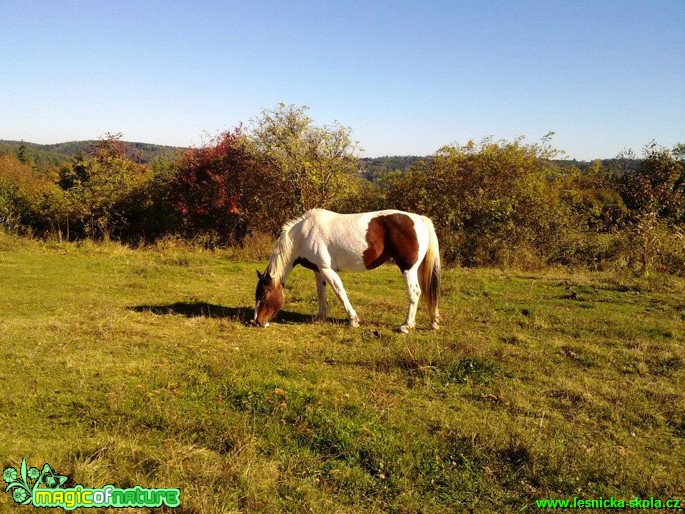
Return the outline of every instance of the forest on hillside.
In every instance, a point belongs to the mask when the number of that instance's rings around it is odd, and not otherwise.
[[[363,158],[349,128],[338,125],[318,127],[303,107],[282,105],[263,111],[248,129],[243,124],[218,136],[200,147],[188,149],[122,141],[122,134],[106,134],[100,140],[46,145],[8,141],[0,142],[0,228],[28,236],[62,240],[109,239],[137,245],[175,237],[208,246],[246,245],[257,239],[276,236],[283,222],[315,207],[351,212],[393,208],[424,213],[435,221],[445,262],[471,266],[490,265],[528,267],[556,264],[596,268],[619,267],[643,273],[652,269],[685,274],[685,144],[666,149],[649,141],[638,156],[629,151],[611,160],[588,162],[561,160],[549,137],[531,144],[522,137],[512,141],[485,140],[444,146],[430,156]]]
[[[89,154],[95,146],[99,144],[100,140],[73,141],[54,144],[39,144],[21,141],[0,140],[0,154],[12,155],[22,162],[42,171],[47,171],[51,168],[73,159],[77,156]],[[131,160],[140,164],[148,164],[158,159],[174,159],[180,156],[187,148],[168,146],[146,143],[121,141],[124,154]],[[102,139],[121,139],[121,134],[105,134]]]
[[[83,156],[89,154],[96,145],[103,139],[111,138],[113,134],[106,134],[99,140],[91,140],[75,141],[52,144],[39,144],[22,141],[0,140],[0,155],[12,155],[23,163],[28,164],[38,170],[47,171],[51,168],[72,160],[79,155]],[[362,157],[358,158],[359,172],[366,179],[373,182],[381,179],[391,173],[398,175],[404,174],[421,162],[432,162],[434,155],[420,156],[416,155],[394,156]],[[157,160],[173,160],[179,157],[190,148],[135,142],[121,141],[126,157],[140,164],[150,164]],[[566,168],[574,167],[582,171],[586,171],[593,165],[594,161],[587,161],[552,159],[556,164]],[[613,165],[615,159],[600,159],[602,166],[609,167]],[[636,158],[636,167],[639,160]]]

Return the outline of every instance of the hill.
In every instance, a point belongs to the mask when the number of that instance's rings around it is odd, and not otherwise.
[[[53,144],[39,144],[30,142],[10,140],[0,140],[0,154],[11,154],[19,158],[23,152],[23,159],[43,170],[70,160],[79,154],[87,154],[91,148],[99,140],[89,140],[65,142]],[[363,157],[359,159],[359,168],[363,177],[370,181],[375,182],[388,173],[397,173],[402,174],[422,162],[429,163],[434,159],[433,155],[421,156],[404,156]],[[175,159],[188,148],[182,147],[170,146],[139,142],[124,142],[127,156],[135,162],[142,164],[153,162],[159,159]],[[589,169],[593,163],[592,161],[580,161],[574,160],[555,160],[554,162],[564,168],[576,167],[582,171]],[[602,159],[601,163],[603,167],[609,168],[615,164],[616,159]],[[635,159],[631,167],[638,166],[639,160]]]
[[[23,153],[25,159],[41,169],[70,160],[79,154],[87,154],[98,140],[90,140],[74,141],[51,144],[39,144],[25,141],[7,140],[0,140],[0,154],[11,154],[18,157]],[[384,157],[360,158],[360,169],[364,177],[372,181],[387,172],[398,171],[405,172],[412,166],[421,161],[430,161],[433,156],[382,156]],[[188,148],[137,142],[129,142],[123,141],[128,157],[138,163],[145,163],[152,162],[161,158],[174,159]]]
[[[21,158],[35,165],[41,169],[68,161],[79,154],[87,154],[95,143],[99,142],[95,140],[90,140],[66,142],[54,144],[39,144],[22,141],[0,140],[0,154],[5,153],[11,154]],[[173,159],[180,155],[186,148],[138,142],[124,142],[127,156],[137,163],[145,164],[160,159]]]
[[[373,158],[360,158],[360,167],[362,174],[367,180],[374,181],[378,179],[388,172],[394,172],[398,171],[402,173],[406,172],[413,166],[422,161],[430,161],[434,158],[431,156],[385,156]]]
[[[389,173],[396,173],[403,174],[412,168],[423,163],[431,163],[434,158],[431,154],[427,156],[387,156],[371,158],[360,158],[360,167],[362,175],[368,180],[374,182]],[[624,171],[628,169],[634,170],[639,168],[641,159],[626,159],[613,158],[609,159],[598,159],[603,169],[619,169]],[[582,172],[588,171],[593,165],[595,161],[581,161],[574,159],[554,159],[553,162],[563,169],[577,168]]]

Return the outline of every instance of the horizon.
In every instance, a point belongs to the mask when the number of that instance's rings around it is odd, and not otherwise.
[[[0,5],[7,28],[0,34],[6,78],[0,84],[1,139],[47,144],[96,139],[106,133],[122,133],[125,141],[181,147],[200,146],[208,137],[245,123],[279,103],[310,106],[309,115],[319,127],[337,122],[349,128],[368,158],[434,154],[441,146],[492,137],[510,141],[523,134],[530,144],[555,131],[551,144],[572,160],[611,159],[627,148],[639,153],[652,140],[668,149],[685,139],[685,1],[665,0],[651,2],[608,0],[567,3],[562,1],[410,2],[223,2],[205,1],[191,5],[179,1],[59,2],[40,1],[25,3],[5,2]]]
[[[87,143],[101,141],[103,138],[88,138],[90,139],[63,141],[55,143],[37,143],[33,141],[0,139],[0,143],[25,144],[41,146],[54,146],[77,143]],[[361,160],[365,159],[370,160],[389,158],[415,158],[422,159],[434,157],[437,151],[430,154],[388,154],[372,156],[364,155],[357,155],[356,157]],[[621,158],[619,155],[608,157],[598,157],[586,159],[577,159],[563,154],[563,152],[558,156],[549,160],[554,161],[575,161],[585,163],[591,163],[595,161],[608,161]],[[198,147],[190,146],[180,146],[160,144],[148,141],[137,141],[121,139],[121,143],[134,145],[137,144],[150,145],[160,147],[184,150],[192,149]],[[635,159],[642,159],[641,152],[642,148],[635,152]],[[674,148],[657,145],[670,151]],[[647,148],[651,144],[647,144],[642,147]]]

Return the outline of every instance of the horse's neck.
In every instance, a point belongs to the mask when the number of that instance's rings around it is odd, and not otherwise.
[[[275,280],[284,282],[293,267],[294,258],[294,245],[287,232],[283,232],[280,236],[270,257],[266,272]]]

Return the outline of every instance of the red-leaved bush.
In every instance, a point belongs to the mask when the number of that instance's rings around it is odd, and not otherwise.
[[[221,245],[240,243],[250,231],[274,231],[283,217],[273,217],[274,209],[287,210],[287,198],[283,195],[278,174],[253,150],[253,146],[240,127],[222,134],[206,146],[188,150],[180,160],[178,173],[171,187],[171,198],[175,208],[183,218],[184,231],[188,234],[204,237],[208,243]]]

